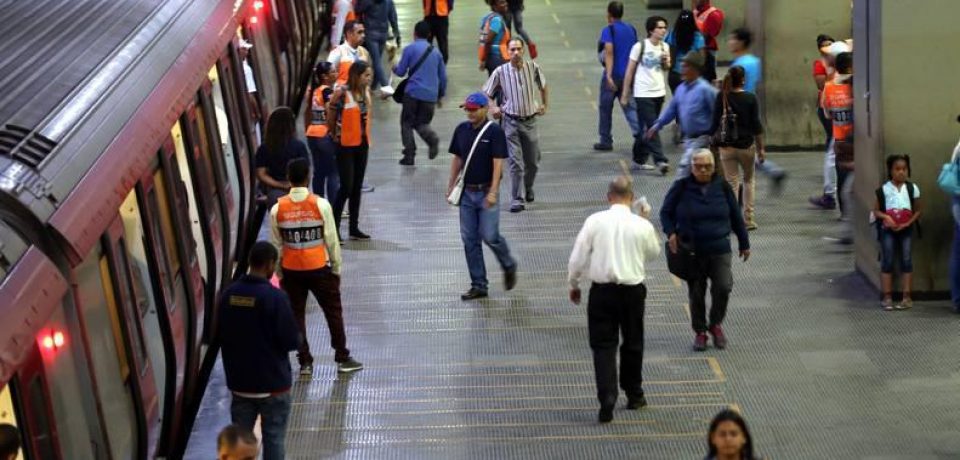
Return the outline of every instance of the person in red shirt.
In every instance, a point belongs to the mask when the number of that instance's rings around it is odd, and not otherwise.
[[[809,199],[810,203],[820,208],[827,209],[834,209],[836,205],[835,197],[836,187],[835,162],[832,141],[832,123],[821,104],[824,85],[832,77],[834,72],[832,60],[828,52],[828,48],[835,40],[827,35],[822,34],[817,37],[817,46],[821,57],[813,61],[813,78],[818,89],[817,104],[817,115],[825,133],[825,141],[826,149],[824,159],[824,182],[822,195],[815,195]]]
[[[711,0],[693,0],[694,4],[693,10],[696,23],[698,28],[705,38],[707,51],[704,71],[702,77],[712,83],[717,79],[716,68],[716,53],[718,46],[716,38],[722,30],[724,18],[724,12],[716,7],[711,5]]]
[[[837,178],[838,202],[842,217],[849,217],[847,208],[851,200],[854,164],[854,121],[853,117],[854,103],[852,87],[853,63],[852,53],[846,52],[838,54],[835,63],[836,71],[832,80],[826,82],[823,90],[822,101],[822,107],[831,119]],[[850,236],[852,232],[848,224],[847,233],[841,240],[844,244],[852,241]]]

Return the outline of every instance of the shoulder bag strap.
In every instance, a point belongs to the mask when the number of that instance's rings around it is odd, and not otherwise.
[[[423,63],[432,51],[434,47],[433,45],[429,45],[428,47],[419,59],[409,71],[408,74],[408,78],[413,76]]]
[[[458,182],[463,182],[467,169],[472,158],[474,152],[480,140],[487,129],[493,122],[488,120],[475,139],[471,147],[471,149],[466,159],[463,167],[460,172],[458,179]]]

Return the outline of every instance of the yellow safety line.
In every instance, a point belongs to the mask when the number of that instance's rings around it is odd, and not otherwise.
[[[714,373],[719,381],[723,382],[726,381],[725,375],[719,364],[718,360],[714,357],[707,357],[707,361],[711,369]]]

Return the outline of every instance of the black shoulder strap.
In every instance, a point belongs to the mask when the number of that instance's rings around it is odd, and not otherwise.
[[[880,212],[886,212],[885,195],[883,191],[883,185],[875,190],[875,195],[878,203],[878,207]]]
[[[419,59],[409,71],[408,76],[412,77],[414,73],[418,70],[425,60],[431,53],[434,47],[433,45],[429,45],[428,47]]]
[[[911,211],[913,211],[915,206],[914,205],[915,198],[914,195],[914,190],[915,185],[911,182],[907,180],[906,185],[908,193],[909,202],[911,207]]]

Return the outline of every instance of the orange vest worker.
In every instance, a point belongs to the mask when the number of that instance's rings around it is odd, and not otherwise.
[[[340,114],[340,133],[339,145],[346,147],[353,147],[360,146],[363,142],[365,137],[368,145],[370,144],[370,133],[369,112],[356,101],[350,91],[345,91]]]
[[[285,269],[299,271],[306,271],[318,269],[329,266],[329,259],[324,238],[323,218],[317,202],[318,196],[311,193],[305,200],[296,202],[288,195],[280,198],[277,203],[277,209],[276,220],[282,242],[281,266]]]
[[[841,141],[852,139],[854,126],[853,123],[853,101],[852,86],[848,84],[839,84],[829,80],[824,86],[822,106],[830,116],[833,126],[833,133],[834,139]]]
[[[369,53],[363,46],[359,46],[355,49],[351,48],[348,43],[343,43],[334,49],[328,56],[328,62],[331,62],[338,70],[338,77],[336,83],[338,85],[343,85],[347,82],[350,68],[355,60],[370,62],[370,57]]]
[[[449,7],[448,0],[423,0],[424,12],[424,17],[431,16],[439,16],[444,17],[449,16],[450,7]],[[435,14],[432,7],[435,2]]]
[[[500,14],[492,12],[484,18],[480,33],[478,55],[480,62],[486,62],[488,52],[488,48],[498,47],[500,56],[505,61],[509,59],[508,44],[511,38],[510,29],[506,27],[506,24],[502,22],[504,28],[499,43],[495,42],[488,45],[486,41],[491,32],[491,24],[494,18]]]
[[[322,85],[315,90],[311,99],[311,121],[306,131],[306,136],[311,137],[325,137],[328,132],[326,109],[326,101],[324,98],[324,92],[330,87],[326,85]]]

